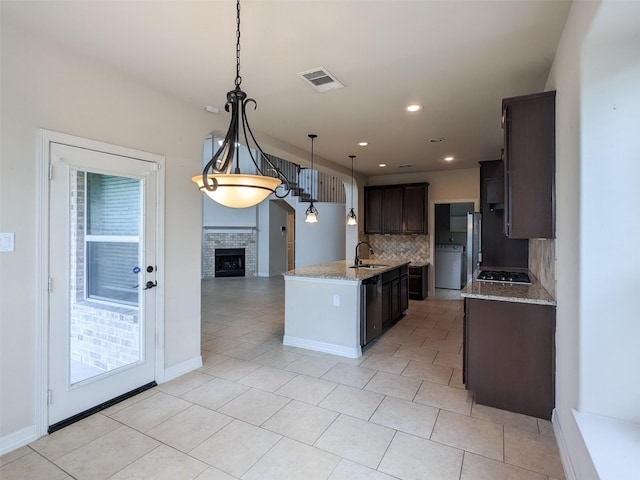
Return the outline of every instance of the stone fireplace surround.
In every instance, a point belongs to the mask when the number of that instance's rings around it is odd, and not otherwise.
[[[210,227],[203,227],[202,254],[202,278],[215,278],[215,249],[228,248],[245,248],[245,277],[253,277],[257,276],[257,229],[253,227],[230,228]]]

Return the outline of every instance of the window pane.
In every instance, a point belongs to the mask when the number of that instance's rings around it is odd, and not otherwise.
[[[87,173],[87,235],[108,235],[113,236],[124,235],[139,236],[138,228],[140,213],[140,180],[132,178],[121,177],[92,173]]]
[[[130,305],[138,305],[138,288],[139,276],[134,272],[134,268],[139,265],[138,256],[138,243],[126,242],[97,242],[89,241],[87,245],[88,279],[88,298],[99,299],[113,301]]]

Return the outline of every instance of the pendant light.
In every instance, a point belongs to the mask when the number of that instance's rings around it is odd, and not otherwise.
[[[313,196],[313,181],[314,149],[314,140],[318,136],[315,134],[309,134],[308,136],[311,140],[311,164],[310,177],[309,175],[311,185],[310,192],[310,205],[306,211],[305,223],[318,223],[318,211],[314,205]]]
[[[235,89],[228,92],[225,112],[231,112],[231,120],[229,128],[221,145],[204,168],[202,174],[191,178],[201,191],[220,204],[234,208],[244,208],[256,205],[273,193],[279,198],[284,198],[289,194],[290,188],[288,179],[269,159],[257,142],[246,118],[246,107],[252,103],[255,109],[258,103],[241,90],[240,61],[240,1],[236,1],[236,68]],[[242,174],[239,165],[239,152],[241,135],[258,174]],[[263,162],[267,165],[267,171],[272,175],[266,176],[258,164],[253,149],[261,154]],[[283,195],[278,188],[282,183],[286,189]]]
[[[356,215],[354,211],[353,204],[353,195],[354,173],[354,161],[355,155],[348,155],[351,160],[351,208],[347,216],[347,225],[351,226],[352,225],[357,225],[357,220]]]

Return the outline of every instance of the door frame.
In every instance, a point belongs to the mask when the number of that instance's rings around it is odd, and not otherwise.
[[[35,421],[38,437],[45,435],[48,429],[49,345],[49,249],[50,187],[49,183],[50,143],[57,143],[151,162],[157,165],[156,222],[156,236],[157,276],[156,299],[155,378],[157,383],[163,383],[165,374],[164,369],[164,255],[165,157],[160,155],[43,129],[37,129],[36,162],[36,194],[35,203],[38,213],[36,217],[36,269],[35,273],[36,285],[36,323],[35,327],[37,356],[36,361],[35,398],[36,416]]]

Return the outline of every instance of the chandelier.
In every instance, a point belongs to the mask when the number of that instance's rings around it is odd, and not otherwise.
[[[257,102],[241,90],[240,61],[240,1],[236,1],[236,67],[235,88],[227,93],[225,112],[231,112],[231,122],[222,143],[204,168],[202,174],[193,177],[192,181],[196,183],[201,191],[220,204],[234,208],[244,208],[256,205],[273,193],[278,198],[285,198],[290,192],[289,181],[282,171],[271,162],[258,143],[247,121],[246,106],[253,104],[253,109],[257,108]],[[244,174],[240,172],[239,155],[242,136],[250,157],[258,174]],[[259,152],[264,163],[261,169],[253,151]],[[279,192],[278,187],[284,185],[284,193]]]

